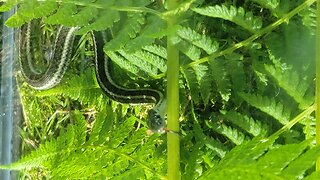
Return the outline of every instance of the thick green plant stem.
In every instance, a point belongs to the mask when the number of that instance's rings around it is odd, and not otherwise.
[[[315,100],[316,108],[316,139],[317,145],[320,145],[320,101],[319,103],[320,99],[320,7],[320,0],[317,0],[317,22],[316,41],[316,102]],[[316,170],[319,171],[320,171],[320,158],[318,158],[316,164]]]
[[[167,153],[168,162],[167,160],[168,166],[168,180],[176,180],[180,179],[180,147],[179,134],[178,134],[180,126],[179,125],[179,52],[174,44],[174,39],[176,35],[173,31],[173,33],[168,35],[167,46],[167,126],[168,130],[170,130],[167,134],[167,147],[168,155]],[[172,27],[175,26],[177,20],[175,16],[171,16],[173,17],[167,19],[168,27]],[[176,0],[168,0],[168,6],[169,10],[174,9],[177,5]]]

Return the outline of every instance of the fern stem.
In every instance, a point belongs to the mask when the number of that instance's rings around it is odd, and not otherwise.
[[[320,7],[320,0],[317,0],[317,22],[316,41],[316,98],[315,102],[316,108],[316,142],[319,147],[320,144],[320,101],[319,103],[320,99]],[[316,162],[316,170],[319,171],[320,171],[320,158],[318,158]]]
[[[284,126],[276,132],[269,137],[269,139],[275,138],[277,137],[284,132],[288,130],[294,125],[307,116],[309,116],[315,109],[316,104],[315,106],[315,104],[309,107],[301,113],[291,120]]]
[[[174,39],[176,35],[175,33],[168,35],[167,48],[167,123],[167,129],[175,132],[179,132],[179,127],[180,129],[179,122],[179,52],[174,44]],[[176,133],[170,133],[170,131],[167,135],[167,148],[168,152],[167,156],[168,160],[168,180],[176,180],[180,179],[180,148],[179,135]],[[173,17],[167,19],[168,28],[175,25],[177,20],[176,16],[171,16]],[[168,6],[169,10],[176,8],[178,4],[175,0],[168,0]]]
[[[236,44],[231,47],[226,49],[210,55],[188,64],[182,67],[186,69],[195,65],[200,64],[224,55],[229,54],[234,51],[242,47],[246,46],[263,35],[269,33],[280,25],[285,22],[288,22],[291,18],[302,10],[308,7],[316,1],[317,0],[308,0],[306,1],[284,16],[275,22],[265,28],[262,29],[247,39],[240,42]]]

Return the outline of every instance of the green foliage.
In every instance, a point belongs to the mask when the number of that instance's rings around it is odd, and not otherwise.
[[[273,117],[277,120],[282,124],[287,124],[290,119],[291,115],[291,111],[290,108],[286,108],[281,102],[278,102],[274,99],[264,96],[247,94],[246,93],[242,93],[239,95],[251,105],[259,109],[269,115]]]
[[[181,27],[177,32],[178,36],[192,44],[203,50],[208,54],[211,54],[217,51],[218,47],[218,42],[211,40],[212,39],[208,37],[193,30],[189,28],[183,27]]]
[[[315,119],[313,114],[291,119],[310,107],[314,101],[314,71],[315,5],[311,5],[315,0],[299,1],[258,0],[246,1],[226,1],[222,3],[210,1],[194,0],[182,1],[178,7],[170,12],[166,10],[167,3],[145,0],[105,1],[64,1],[60,3],[53,1],[22,1],[8,0],[0,9],[4,12],[19,3],[19,10],[5,24],[16,27],[36,18],[42,18],[45,23],[81,27],[77,34],[83,34],[91,30],[107,30],[108,35],[104,50],[115,66],[113,73],[117,82],[121,85],[138,88],[147,86],[145,80],[151,81],[149,86],[160,90],[166,85],[152,81],[163,77],[168,70],[166,66],[167,52],[167,35],[177,34],[172,40],[180,52],[180,70],[181,134],[181,174],[183,179],[318,179],[319,173],[313,172],[315,159],[319,154],[319,147],[313,147],[315,131]],[[38,149],[16,163],[1,168],[26,169],[37,168],[50,178],[112,178],[117,179],[137,178],[144,179],[163,178],[165,174],[165,156],[166,140],[160,135],[145,136],[145,122],[135,117],[145,118],[145,108],[126,106],[111,102],[100,91],[92,69],[78,70],[75,62],[62,84],[53,89],[37,93],[25,86],[21,86],[22,99],[27,125],[22,129],[33,135],[22,134],[27,140],[35,138],[33,143]],[[175,15],[179,20],[176,26],[167,27],[166,20]],[[288,126],[293,129],[285,133],[276,130]],[[296,120],[300,124],[292,127]],[[30,129],[29,123],[35,127]]]
[[[82,114],[78,111],[72,112],[71,117],[75,124],[69,125],[67,129],[61,132],[59,137],[43,144],[35,151],[24,157],[19,161],[7,166],[1,166],[1,168],[7,168],[17,170],[40,168],[44,171],[49,171],[47,176],[54,179],[65,178],[70,178],[74,179],[85,178],[96,178],[101,177],[118,178],[126,174],[130,174],[137,178],[141,178],[150,173],[156,176],[161,177],[163,159],[153,159],[155,146],[158,136],[154,135],[149,137],[145,134],[146,129],[144,128],[134,131],[133,126],[137,119],[133,117],[128,118],[123,124],[115,126],[116,128],[105,126],[111,121],[114,116],[112,111],[108,110],[107,112],[111,114],[98,114],[99,118],[96,119],[92,129],[92,133],[86,135],[86,123]],[[102,129],[102,127],[110,128],[108,130]],[[156,164],[160,166],[150,166]],[[141,172],[136,174],[133,172]],[[101,112],[106,113],[106,110]]]
[[[246,12],[245,8],[240,7],[238,8],[234,6],[230,6],[229,8],[224,5],[217,5],[213,6],[209,6],[200,8],[194,8],[193,11],[206,16],[228,20],[252,32],[254,32],[258,30],[262,27],[262,22],[260,18],[258,17],[254,17],[252,12]]]
[[[279,0],[250,0],[259,4],[263,7],[268,9],[273,10],[278,7],[279,3]]]
[[[270,150],[266,153],[263,151],[267,151],[272,145],[274,139],[256,138],[252,141],[241,145],[229,152],[230,156],[227,156],[218,165],[199,179],[273,179],[295,179],[300,178],[303,173],[314,164],[314,159],[312,164],[308,161],[314,158],[312,157],[319,156],[319,147],[310,148],[306,149],[309,141],[305,141],[299,144],[293,144],[283,145]],[[304,165],[297,165],[297,163],[301,163]],[[307,153],[302,153],[305,149]],[[232,159],[232,161],[227,161],[227,159]]]
[[[50,97],[51,96],[56,96],[60,95],[71,98],[71,99],[85,103],[89,105],[90,106],[99,105],[98,109],[102,108],[103,107],[107,104],[105,100],[105,96],[97,83],[92,68],[88,69],[78,76],[76,75],[70,75],[66,77],[66,81],[58,86],[54,88],[50,89],[46,91],[42,91],[37,93],[36,96],[42,97],[46,96]]]
[[[299,14],[301,15],[303,19],[302,20],[304,25],[309,28],[309,29],[313,35],[315,34],[316,26],[316,6],[314,6],[316,5],[312,6],[306,9]]]
[[[254,136],[263,135],[267,132],[269,128],[268,128],[266,124],[262,124],[262,122],[261,121],[257,121],[252,118],[245,115],[243,115],[234,111],[228,111],[227,113],[222,116],[237,126],[241,128],[249,133]]]
[[[302,110],[306,108],[312,104],[314,98],[312,94],[306,94],[309,87],[310,81],[311,80],[300,78],[298,73],[297,72],[288,70],[282,71],[279,69],[269,65],[266,65],[265,68],[268,73],[270,73],[271,76],[275,78],[279,86],[285,90],[298,104],[299,102],[299,106]]]

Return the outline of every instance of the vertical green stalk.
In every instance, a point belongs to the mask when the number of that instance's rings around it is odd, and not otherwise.
[[[174,39],[177,34],[173,33],[168,35],[167,42],[167,127],[169,131],[179,132],[179,127],[180,129],[179,122],[179,52],[174,44]],[[167,155],[168,161],[167,159],[168,167],[168,180],[176,180],[180,179],[180,147],[179,136],[177,133],[167,132],[167,149],[168,153]],[[168,27],[172,27],[176,25],[177,18],[174,16],[167,18]],[[177,4],[176,0],[168,0],[168,9],[171,10],[175,8]]]
[[[320,145],[320,7],[320,0],[317,0],[317,22],[316,41],[316,102],[315,100],[316,106],[316,141],[317,145]],[[318,158],[316,164],[316,170],[319,171],[320,171],[320,158]]]

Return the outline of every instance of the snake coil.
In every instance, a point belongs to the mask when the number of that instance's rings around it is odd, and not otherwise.
[[[49,57],[48,64],[45,71],[41,72],[35,67],[34,61],[41,56],[36,56],[36,51],[33,47],[33,43],[31,39],[34,35],[32,33],[35,27],[31,24],[36,23],[40,28],[39,21],[34,20],[20,27],[19,36],[19,60],[23,77],[28,84],[35,89],[40,90],[45,90],[53,87],[59,84],[65,73],[71,57],[72,49],[75,39],[75,32],[80,28],[76,27],[70,27],[60,26],[56,34],[56,37],[52,49],[52,55]],[[116,101],[123,103],[131,103],[138,104],[142,103],[155,104],[153,109],[149,110],[147,123],[149,128],[151,131],[160,133],[164,132],[165,124],[164,116],[165,102],[162,92],[152,89],[127,89],[116,84],[113,80],[109,70],[112,65],[109,58],[105,54],[103,50],[104,42],[101,32],[91,31],[90,34],[93,39],[94,45],[95,59],[94,57],[96,76],[99,86],[108,97]]]

